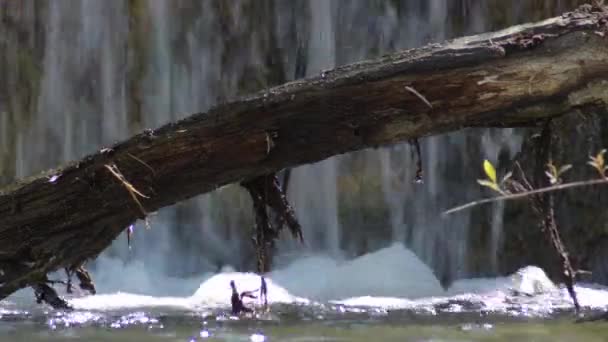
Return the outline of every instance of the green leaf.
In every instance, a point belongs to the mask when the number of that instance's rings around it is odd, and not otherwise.
[[[552,185],[558,182],[558,178],[556,178],[553,174],[548,171],[545,171],[546,176],[549,178],[550,184],[552,184]]]
[[[502,193],[502,191],[497,184],[488,180],[484,180],[478,179],[477,182],[481,185],[489,188],[497,192]]]
[[[591,160],[586,163],[596,169],[600,169],[599,168],[594,158],[592,157],[591,156]]]
[[[546,172],[550,177],[551,179],[551,175],[553,178],[557,178],[558,174],[557,168],[556,168],[554,164],[550,163],[548,163],[547,166],[549,170],[548,173]]]
[[[497,182],[496,170],[492,164],[492,163],[487,160],[484,160],[483,166],[484,168],[484,170],[489,180],[491,180],[495,185]]]
[[[606,168],[604,156],[607,150],[603,149],[595,156],[590,156],[589,159],[591,160],[586,163],[590,165],[596,169],[601,177],[606,177],[605,172],[606,172]]]
[[[571,164],[568,164],[561,166],[558,171],[558,176],[560,176],[572,168],[572,166]]]
[[[509,171],[502,179],[500,183],[501,184],[505,183],[508,180],[512,177],[513,173],[512,171]]]
[[[604,155],[606,152],[605,148],[598,153],[596,157],[596,161],[600,169],[604,169],[603,168],[605,164]]]

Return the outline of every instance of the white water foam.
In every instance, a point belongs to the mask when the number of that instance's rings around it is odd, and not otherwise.
[[[87,296],[79,298],[74,298],[68,301],[75,309],[88,310],[98,310],[103,311],[125,309],[132,309],[150,307],[162,307],[178,309],[191,310],[193,306],[190,298],[178,297],[158,297],[119,292],[112,294],[106,294]]]
[[[341,306],[392,309],[412,309],[433,311],[439,306],[456,312],[469,309],[518,315],[546,315],[557,309],[572,308],[572,303],[565,289],[552,283],[541,268],[533,266],[524,267],[510,277],[460,280],[446,291],[442,289],[432,271],[411,252],[402,245],[397,244],[349,261],[339,262],[326,257],[311,257],[300,259],[283,269],[274,271],[266,278],[269,303],[311,304],[317,302],[326,302]],[[70,303],[76,308],[87,310],[109,310],[151,307],[166,307],[188,310],[197,310],[209,308],[228,308],[230,304],[230,281],[234,279],[239,291],[257,290],[260,286],[260,277],[253,273],[241,273],[227,269],[220,273],[208,276],[191,297],[158,297],[119,292],[71,299]],[[586,308],[599,309],[608,307],[608,288],[579,283],[575,288],[581,305]],[[250,300],[248,305],[257,305],[257,300]]]
[[[117,258],[112,258],[105,256],[101,256],[96,262],[96,267],[91,272],[96,283],[98,292],[105,294],[120,292],[134,293],[152,296],[168,296],[166,295],[185,297],[193,293],[200,285],[200,284],[213,275],[212,273],[206,273],[199,276],[187,278],[181,278],[169,277],[163,274],[141,260],[135,260],[128,263],[125,263]]]
[[[389,247],[362,256],[353,260],[341,263],[327,257],[309,257],[298,260],[286,268],[272,273],[271,277],[298,295],[317,300],[327,300],[369,295],[414,298],[426,297],[443,293],[442,287],[430,268],[423,263],[417,256],[401,244],[397,243]]]
[[[246,291],[256,291],[260,288],[261,280],[259,276],[253,273],[224,272],[210,277],[202,283],[197,291],[191,297],[158,297],[119,292],[111,294],[104,294],[71,299],[70,303],[77,309],[92,310],[106,310],[129,309],[149,307],[161,307],[178,309],[193,310],[204,308],[222,308],[229,307],[231,294],[230,281],[234,280],[237,285],[239,292]],[[286,289],[276,284],[270,279],[266,279],[269,304],[283,303],[288,304],[309,304],[309,300],[291,295]],[[255,304],[256,300],[247,300]]]
[[[398,297],[378,297],[368,296],[356,297],[331,302],[335,304],[358,307],[393,309],[408,309],[425,310],[434,314],[438,306],[442,306],[446,311],[461,312],[467,307],[472,308],[476,311],[482,311],[515,315],[537,316],[550,314],[560,309],[569,309],[573,307],[573,303],[566,289],[553,283],[541,268],[534,266],[526,266],[511,276],[507,277],[470,279],[457,281],[442,295],[411,300]],[[574,287],[580,304],[583,308],[592,309],[608,309],[608,288],[591,284],[584,284],[580,283]]]
[[[231,273],[223,273],[215,275],[203,283],[190,299],[195,306],[212,307],[222,307],[230,305],[230,297],[231,291],[229,283],[234,280],[237,286],[239,292],[248,291],[256,291],[260,288],[261,282],[260,276],[254,273],[244,273],[235,272]],[[297,297],[292,295],[284,288],[275,284],[272,279],[266,279],[266,283],[268,291],[268,302],[272,304],[275,303],[299,303],[306,304],[310,302],[306,299]]]

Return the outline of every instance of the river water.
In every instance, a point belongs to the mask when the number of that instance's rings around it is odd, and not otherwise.
[[[101,294],[90,296],[76,293],[67,297],[75,310],[71,312],[54,311],[34,303],[32,294],[24,290],[0,305],[0,335],[3,340],[26,341],[57,341],[72,340],[105,341],[369,341],[373,339],[384,341],[607,341],[608,327],[603,321],[592,323],[576,323],[571,301],[565,289],[552,283],[540,268],[529,265],[509,277],[459,280],[446,290],[442,289],[433,272],[402,244],[393,245],[347,262],[338,262],[328,257],[304,257],[288,267],[274,271],[267,277],[269,310],[265,311],[258,299],[248,299],[245,304],[256,309],[256,313],[235,317],[230,314],[230,281],[234,280],[241,291],[259,289],[260,279],[256,274],[225,269],[198,279],[181,280],[182,290],[191,293],[183,296],[154,296],[101,289]],[[581,317],[594,317],[602,313],[608,302],[608,288],[579,283],[576,289],[583,309]]]

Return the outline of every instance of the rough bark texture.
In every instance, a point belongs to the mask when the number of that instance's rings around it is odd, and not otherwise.
[[[158,209],[230,183],[247,181],[289,167],[319,161],[334,155],[474,126],[509,126],[526,125],[588,106],[605,106],[608,101],[608,41],[605,37],[608,14],[603,8],[587,6],[574,12],[536,24],[517,27],[491,34],[469,37],[397,53],[376,60],[360,62],[324,72],[317,77],[289,83],[235,102],[221,105],[211,110],[139,135],[67,166],[17,183],[0,191],[0,299],[23,287],[44,283],[48,272],[62,268],[74,269],[96,256],[133,222]]]

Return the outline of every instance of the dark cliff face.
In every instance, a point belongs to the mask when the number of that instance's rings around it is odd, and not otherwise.
[[[608,214],[605,209],[608,199],[608,189],[603,185],[598,185],[555,193],[555,208],[557,223],[560,229],[564,243],[569,250],[573,266],[583,270],[592,271],[592,275],[585,275],[580,279],[604,284],[608,283],[608,270],[606,266],[608,241]],[[564,181],[590,180],[598,177],[597,171],[587,164],[590,156],[594,156],[608,145],[608,121],[606,109],[599,109],[594,112],[585,114],[577,113],[568,114],[554,121],[555,125],[551,150],[554,165],[570,164],[574,167],[563,176]],[[503,272],[513,272],[520,264],[532,262],[541,266],[557,279],[562,271],[560,262],[549,241],[541,230],[538,221],[527,202],[511,203],[506,206],[504,223],[505,235],[505,243],[501,256],[501,268]],[[527,174],[532,174],[535,161],[533,150],[536,136],[528,135],[517,158]]]
[[[428,43],[550,17],[577,6],[584,1],[480,0],[377,1],[360,0],[274,1],[270,0],[150,1],[22,1],[0,0],[0,103],[0,185],[82,155],[141,130],[209,108],[213,104],[338,65]],[[445,221],[437,214],[444,209],[486,195],[474,181],[481,176],[481,162],[486,157],[504,168],[519,150],[521,141],[532,132],[525,130],[470,130],[422,140],[425,184],[414,186],[414,160],[407,145],[381,150],[359,152],[295,170],[289,192],[312,250],[356,256],[387,245],[392,241],[402,241],[446,279],[509,272],[525,264],[536,263],[556,272],[554,259],[525,203],[513,203],[503,208],[483,207]],[[155,230],[136,233],[132,256],[168,274],[185,275],[230,264],[242,269],[253,268],[250,229],[253,223],[248,195],[237,187],[228,187],[160,213]],[[599,188],[565,194],[559,204],[559,220],[583,267],[600,269],[604,267],[598,254],[606,240],[602,208],[605,198]],[[594,149],[607,145],[605,121],[599,115],[581,123],[573,116],[561,143],[560,159],[580,166],[570,172],[572,179],[587,176],[583,162]],[[125,241],[119,241],[104,255],[126,257]],[[285,240],[279,250],[292,254],[296,247]]]

